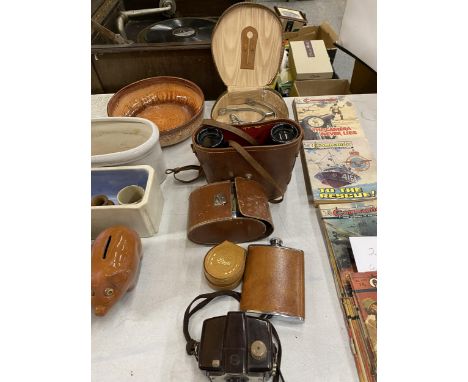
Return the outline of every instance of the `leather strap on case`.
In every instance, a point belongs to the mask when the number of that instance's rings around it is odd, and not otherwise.
[[[232,126],[228,124],[224,123],[211,119],[207,119],[203,120],[202,125],[210,126],[218,128],[222,130],[228,131],[236,135],[244,140],[250,144],[254,146],[258,146],[258,142],[252,137],[251,136],[240,129]]]
[[[283,202],[284,194],[279,186],[270,174],[265,170],[261,164],[257,161],[240,145],[236,142],[232,141],[229,141],[229,145],[237,151],[256,171],[267,181],[281,194],[281,197],[277,199],[271,200],[270,199],[270,203],[278,203]]]
[[[281,203],[284,197],[284,194],[279,186],[270,174],[238,143],[230,140],[228,143],[233,148],[269,183],[281,194],[280,198],[270,201],[272,203]],[[202,121],[204,125],[216,127],[220,129],[228,131],[240,137],[249,143],[254,146],[258,145],[257,141],[249,135],[240,129],[224,123],[216,121],[212,119],[207,119]]]
[[[277,190],[281,196],[278,198],[269,202],[274,204],[282,202],[284,198],[284,194],[278,184],[273,178],[256,159],[251,156],[241,145],[234,141],[229,140],[229,145],[237,151],[257,172],[261,176]],[[189,165],[178,168],[166,170],[166,174],[173,173],[175,179],[185,183],[189,183],[203,176],[202,169],[200,166],[194,165]],[[228,131],[238,136],[247,142],[254,146],[259,145],[257,141],[249,135],[240,129],[224,123],[211,119],[203,119],[203,125],[215,127],[224,130]],[[175,176],[175,174],[181,171],[189,170],[190,169],[198,169],[199,173],[197,177],[186,181],[180,179]]]
[[[179,167],[172,169],[166,169],[165,172],[166,174],[170,174],[172,173],[175,179],[180,182],[185,183],[190,183],[204,176],[203,169],[201,166],[197,165],[188,165],[180,167]],[[196,170],[198,171],[198,175],[196,177],[189,180],[184,180],[177,177],[176,174],[183,171],[187,171],[188,170]]]

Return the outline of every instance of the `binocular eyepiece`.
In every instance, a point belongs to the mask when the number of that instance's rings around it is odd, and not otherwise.
[[[196,143],[205,148],[219,148],[228,147],[228,143],[224,139],[223,133],[220,129],[212,127],[206,127],[200,130],[196,136]],[[278,123],[271,128],[269,138],[265,144],[269,145],[281,144],[289,142],[293,140],[299,136],[299,131],[294,125],[286,123]]]
[[[211,127],[207,127],[199,131],[196,137],[196,142],[201,146],[208,148],[215,148],[226,147],[224,140],[224,137],[221,130],[217,128]]]

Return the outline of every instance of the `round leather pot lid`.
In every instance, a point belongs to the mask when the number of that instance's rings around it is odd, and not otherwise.
[[[206,255],[204,259],[204,269],[205,275],[209,281],[217,286],[233,285],[241,279],[244,271],[245,263],[245,249],[229,241],[224,241],[224,242],[212,248]]]

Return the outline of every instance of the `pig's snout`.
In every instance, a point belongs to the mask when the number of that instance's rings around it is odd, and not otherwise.
[[[100,305],[99,305],[95,307],[95,314],[98,316],[104,316],[107,312],[107,307]]]

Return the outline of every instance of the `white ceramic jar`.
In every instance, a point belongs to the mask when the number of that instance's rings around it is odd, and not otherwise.
[[[91,119],[91,163],[92,167],[101,167],[131,165],[148,165],[153,167],[157,181],[160,185],[166,178],[165,170],[166,168],[159,140],[159,131],[154,123],[146,119],[135,117],[107,117]]]

